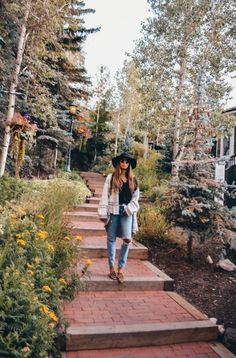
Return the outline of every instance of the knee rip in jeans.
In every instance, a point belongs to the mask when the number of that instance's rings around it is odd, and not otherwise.
[[[131,242],[131,240],[129,239],[123,239],[123,244],[125,245],[129,245]]]

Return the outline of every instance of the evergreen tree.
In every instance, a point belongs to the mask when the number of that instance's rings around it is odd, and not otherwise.
[[[84,29],[83,15],[93,10],[83,10],[84,4],[81,0],[70,4],[64,0],[52,1],[45,6],[45,1],[38,1],[37,5],[30,0],[25,2],[3,1],[0,15],[3,20],[1,24],[6,46],[6,51],[0,53],[0,73],[3,74],[1,84],[6,93],[11,86],[19,89],[23,96],[16,96],[11,88],[10,93],[8,118],[6,123],[10,124],[14,109],[29,113],[41,128],[58,127],[57,121],[58,111],[62,113],[61,119],[62,127],[66,128],[67,116],[65,112],[70,100],[79,94],[80,98],[88,93],[82,89],[82,82],[87,83],[88,79],[77,74],[85,72],[82,60],[79,65],[77,61],[73,62],[68,56],[71,40],[74,52],[81,51],[81,43],[85,40],[88,33],[94,31]],[[10,139],[10,127],[6,126],[4,138],[4,151],[2,149],[1,172],[3,172]],[[70,40],[65,43],[64,34],[65,25],[72,26],[75,31],[70,30]],[[7,96],[2,100],[3,115],[6,115]],[[73,77],[77,76],[77,83],[80,83],[80,89],[76,89],[72,83]],[[14,78],[11,82],[11,75],[14,71]],[[83,36],[78,35],[83,32]]]

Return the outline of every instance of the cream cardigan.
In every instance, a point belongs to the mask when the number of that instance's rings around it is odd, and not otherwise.
[[[108,174],[108,175],[105,181],[103,189],[102,196],[99,203],[98,210],[98,214],[100,219],[107,219],[105,225],[109,222],[110,214],[119,215],[119,191],[112,191],[110,194],[111,182],[112,174]],[[124,205],[125,212],[129,216],[133,215],[132,232],[134,233],[138,231],[137,214],[139,207],[139,202],[138,204],[139,196],[139,188],[137,188],[132,195],[131,201],[126,205]]]

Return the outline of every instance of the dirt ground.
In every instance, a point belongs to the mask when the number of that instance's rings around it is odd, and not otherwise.
[[[230,327],[236,328],[236,271],[232,272],[225,271],[215,265],[218,261],[219,255],[222,249],[222,244],[213,241],[195,245],[194,250],[194,259],[193,263],[189,263],[186,259],[186,242],[171,239],[173,240],[142,240],[142,243],[149,248],[150,261],[160,269],[169,275],[175,281],[174,290],[182,296],[210,318],[213,317],[217,319],[217,324],[223,324],[225,328]],[[236,252],[229,249],[227,258],[236,264]],[[209,265],[205,260],[209,254],[213,261],[213,265]],[[232,352],[236,353],[236,346],[228,347]],[[224,335],[220,339],[224,342]]]

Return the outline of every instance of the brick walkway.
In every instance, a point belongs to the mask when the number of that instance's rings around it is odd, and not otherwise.
[[[69,352],[66,354],[66,358],[176,358],[219,358],[219,356],[208,343],[203,342],[197,343],[189,343],[172,345],[157,347],[159,346],[132,348],[115,349],[103,350],[97,350],[74,352]]]
[[[88,202],[70,212],[66,213],[68,224],[72,229],[73,234],[79,234],[83,237],[82,250],[82,257],[93,259],[93,264],[90,270],[90,279],[86,282],[87,290],[78,293],[72,302],[65,302],[63,306],[63,314],[69,325],[67,331],[66,352],[62,353],[63,358],[167,358],[171,357],[188,358],[230,358],[235,357],[224,346],[216,342],[218,331],[217,327],[204,315],[175,292],[171,292],[173,285],[173,280],[164,273],[147,261],[147,248],[134,241],[130,250],[128,262],[125,271],[125,282],[122,286],[116,281],[110,280],[107,276],[108,271],[106,253],[106,237],[102,225],[97,216],[98,203],[105,177],[99,174],[91,173],[80,173],[95,194]],[[80,272],[84,261],[80,261],[75,269]],[[117,239],[117,250],[118,254],[122,240]]]

